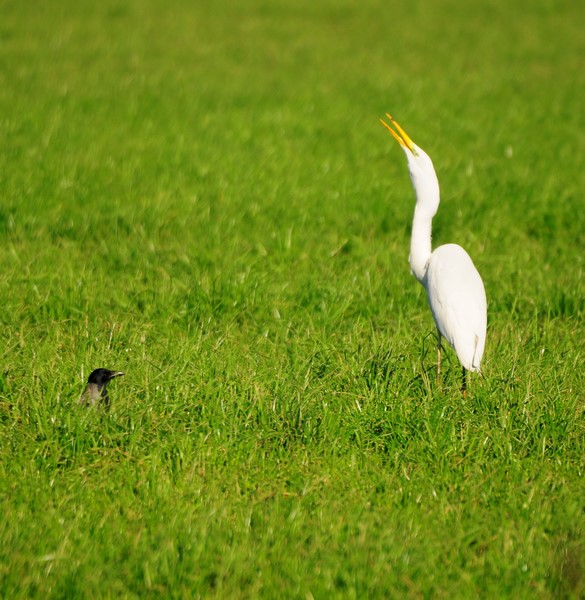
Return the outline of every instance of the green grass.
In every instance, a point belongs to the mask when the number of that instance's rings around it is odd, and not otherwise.
[[[584,212],[583,8],[570,0],[471,3],[363,0],[212,2],[23,2],[0,0],[0,511],[0,597],[405,598],[576,598],[585,596]],[[434,244],[456,241],[468,249],[484,279],[490,304],[484,378],[472,377],[467,399],[460,398],[458,360],[448,351],[442,387],[434,383],[435,338],[423,290],[409,273],[407,262],[413,197],[403,154],[376,119],[390,110],[418,144],[433,157],[444,196],[434,224]],[[127,376],[112,383],[110,413],[76,405],[89,371],[98,366],[124,370]]]

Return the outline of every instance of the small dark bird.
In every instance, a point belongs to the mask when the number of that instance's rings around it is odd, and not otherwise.
[[[107,390],[107,384],[114,378],[125,374],[122,372],[109,370],[102,368],[98,368],[92,372],[89,376],[87,385],[79,400],[79,404],[90,405],[94,405],[101,401],[107,408],[109,405],[109,398]]]

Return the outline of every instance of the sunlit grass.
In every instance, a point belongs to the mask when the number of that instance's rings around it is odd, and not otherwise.
[[[60,7],[0,1],[0,284],[2,352],[0,379],[0,595],[7,597],[527,597],[579,597],[585,592],[583,276],[583,147],[580,7],[568,2],[469,5],[365,2],[175,3],[63,3]],[[483,277],[489,300],[489,324],[483,377],[471,377],[467,399],[459,394],[460,368],[453,353],[447,353],[441,386],[435,384],[435,337],[423,289],[407,271],[413,200],[404,157],[377,121],[389,109],[437,165],[443,200],[434,224],[434,243],[457,242],[467,248]],[[111,384],[111,411],[87,410],[76,404],[89,372],[97,366],[123,370],[127,375]]]

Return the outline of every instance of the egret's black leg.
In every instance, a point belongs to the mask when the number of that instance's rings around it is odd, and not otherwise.
[[[439,331],[437,331],[437,337],[438,341],[437,350],[437,384],[440,385],[441,381],[441,343],[442,337]]]
[[[466,371],[465,367],[462,367],[462,384],[461,391],[464,398],[466,397],[467,390],[466,377]]]

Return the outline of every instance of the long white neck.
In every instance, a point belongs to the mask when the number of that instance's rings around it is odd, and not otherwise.
[[[417,204],[415,208],[412,229],[409,261],[412,272],[421,283],[426,273],[427,264],[432,252],[431,240],[432,222],[432,215]]]

